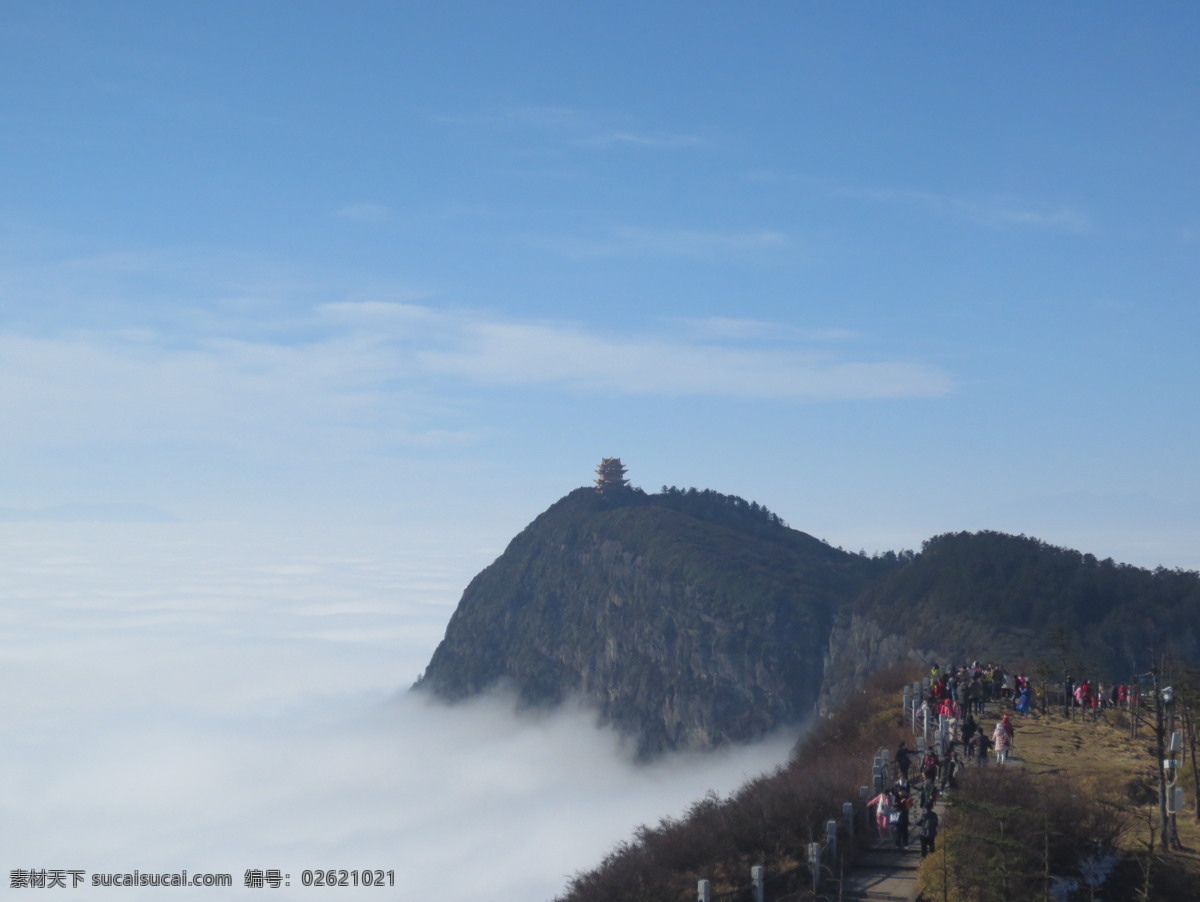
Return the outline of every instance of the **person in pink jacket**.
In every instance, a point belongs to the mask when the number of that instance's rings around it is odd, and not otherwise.
[[[1003,721],[997,723],[992,735],[992,744],[996,754],[997,764],[1002,765],[1006,762],[1008,752],[1012,745],[1012,737],[1005,725]]]
[[[881,840],[886,840],[892,837],[892,826],[890,822],[892,813],[896,810],[892,803],[891,793],[885,790],[870,800],[867,804],[874,807],[878,833]]]

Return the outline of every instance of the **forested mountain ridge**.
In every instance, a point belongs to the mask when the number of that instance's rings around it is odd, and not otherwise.
[[[595,708],[602,720],[634,738],[641,754],[751,740],[844,698],[871,672],[898,664],[985,659],[1032,667],[1038,662],[1108,679],[1126,679],[1164,651],[1200,663],[1200,576],[1193,572],[1140,569],[1046,544],[1040,540],[991,532],[945,534],[926,541],[920,552],[869,556],[848,553],[786,525],[766,508],[718,492],[671,489],[653,495],[623,485],[616,491],[581,488],[560,499],[514,538],[501,557],[471,580],[417,688],[452,702],[501,686],[511,688],[525,706],[551,706],[576,695]]]
[[[418,687],[453,701],[501,684],[511,685],[524,705],[552,705],[575,693],[597,708],[602,720],[635,737],[642,755],[678,747],[701,748],[757,738],[775,727],[809,717],[820,689],[825,648],[836,610],[890,565],[839,550],[785,525],[766,510],[720,493],[670,490],[651,496],[631,488],[607,497],[585,487],[570,493],[533,521],[468,587]]]
[[[1155,658],[1167,653],[1182,661],[1200,662],[1200,575],[1192,571],[1140,568],[1053,545],[1034,538],[984,531],[951,533],[930,538],[908,563],[874,581],[843,610],[830,637],[830,663],[825,676],[827,704],[840,698],[868,672],[906,660],[958,660],[982,658],[1035,668],[1036,664],[1112,682],[1125,680],[1152,667]]]

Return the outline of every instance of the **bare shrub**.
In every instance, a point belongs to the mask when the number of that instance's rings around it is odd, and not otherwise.
[[[1062,778],[1035,777],[1015,768],[997,768],[974,773],[949,800],[943,843],[945,856],[925,865],[921,872],[926,890],[938,898],[984,902],[1042,898],[1048,890],[1051,876],[1074,876],[1084,858],[1116,849],[1129,824],[1123,813]]]
[[[877,676],[833,716],[815,724],[786,765],[747,783],[726,800],[711,793],[693,804],[682,817],[638,828],[630,841],[620,844],[593,870],[574,875],[559,902],[619,902],[650,899],[691,899],[699,877],[711,879],[717,891],[745,887],[751,866],[763,864],[771,875],[790,870],[805,860],[807,843],[824,838],[826,820],[840,818],[843,803],[858,799],[858,788],[868,776],[871,761],[880,746],[892,748],[909,735],[895,716],[900,686],[912,677],[908,671],[892,671]]]

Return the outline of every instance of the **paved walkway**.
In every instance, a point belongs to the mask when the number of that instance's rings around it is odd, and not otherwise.
[[[902,850],[897,850],[892,839],[880,841],[861,855],[843,878],[841,898],[846,902],[915,902],[918,896],[917,874],[921,861],[918,831],[914,818],[910,831],[911,843]],[[1007,707],[999,707],[994,703],[989,703],[986,713],[979,716],[981,722],[999,720],[999,714],[1008,711]],[[1014,748],[1009,754],[1007,766],[1022,768],[1026,765]],[[945,819],[941,798],[934,804],[944,831]],[[964,764],[962,776],[975,769],[977,765],[973,763]],[[984,767],[997,767],[993,757]]]
[[[917,871],[921,862],[919,841],[913,829],[910,834],[913,840],[904,850],[897,850],[892,840],[882,841],[860,856],[843,880],[842,899],[846,902],[913,902],[917,897]]]

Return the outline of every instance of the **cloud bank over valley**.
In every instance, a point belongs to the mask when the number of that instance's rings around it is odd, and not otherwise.
[[[495,698],[446,710],[402,693],[428,657],[476,560],[423,548],[419,537],[388,550],[396,536],[299,543],[181,524],[1,523],[5,634],[3,689],[14,729],[0,756],[7,791],[0,837],[10,867],[84,869],[90,873],[219,872],[234,874],[234,897],[261,891],[240,888],[246,868],[280,868],[298,884],[303,868],[394,869],[407,897],[551,899],[574,872],[594,864],[637,825],[681,812],[709,789],[726,792],[785,759],[792,736],[711,757],[678,757],[636,768],[614,733],[597,729],[590,712],[568,709],[550,716],[515,716],[508,699]],[[214,890],[174,890],[182,898],[202,898]]]

